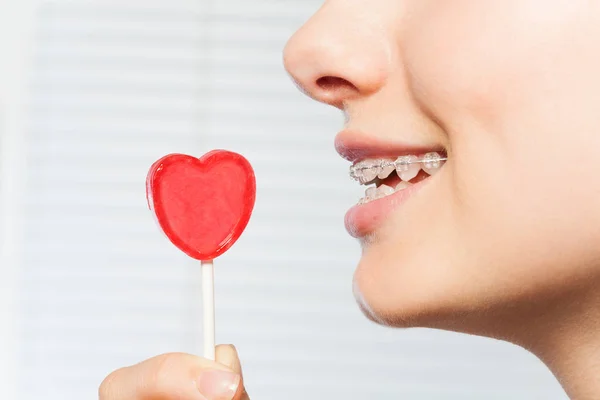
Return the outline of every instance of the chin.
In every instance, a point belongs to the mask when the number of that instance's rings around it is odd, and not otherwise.
[[[387,277],[381,273],[386,268],[381,265],[367,265],[371,262],[362,259],[354,275],[353,286],[354,295],[360,309],[369,320],[381,325],[400,328],[423,327],[438,327],[440,321],[449,319],[454,313],[458,316],[459,312],[453,313],[445,302],[437,296],[434,291],[424,289],[423,285],[413,284],[409,282],[399,282],[397,277]]]
[[[490,336],[488,327],[487,316],[494,316],[494,310],[501,308],[501,299],[494,299],[495,295],[489,295],[473,286],[473,282],[461,278],[460,273],[450,264],[432,260],[428,263],[416,260],[416,255],[412,258],[406,254],[402,258],[395,252],[386,257],[384,252],[377,245],[363,249],[363,255],[355,272],[353,282],[354,295],[358,305],[366,317],[377,324],[399,328],[432,328]],[[429,265],[430,269],[423,266]]]

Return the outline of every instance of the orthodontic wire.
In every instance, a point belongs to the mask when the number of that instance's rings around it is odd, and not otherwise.
[[[364,166],[356,167],[358,166],[351,166],[351,172],[359,172],[370,169],[376,167],[383,167],[392,166],[396,167],[400,165],[410,165],[420,163],[435,163],[449,160],[447,157],[439,157],[441,158],[427,159],[423,159],[404,161],[399,162],[395,161],[387,162],[383,162],[378,165]]]

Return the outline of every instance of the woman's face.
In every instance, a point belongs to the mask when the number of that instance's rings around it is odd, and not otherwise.
[[[380,322],[398,326],[432,325],[464,315],[482,314],[493,315],[495,310],[533,310],[570,291],[598,281],[600,274],[600,63],[600,0],[329,0],[289,41],[285,54],[286,68],[303,90],[316,99],[343,109],[347,118],[345,129],[336,139],[337,150],[354,163],[365,159],[394,160],[399,156],[437,151],[449,158],[438,172],[415,186],[350,210],[346,222],[350,232],[360,238],[364,250],[354,278],[357,296],[367,315]],[[392,188],[400,181],[395,172],[387,181]],[[413,182],[429,175],[422,172]]]

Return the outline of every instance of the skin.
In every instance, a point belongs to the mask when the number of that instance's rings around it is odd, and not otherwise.
[[[230,345],[221,345],[216,348],[216,362],[192,355],[180,353],[164,354],[147,360],[135,365],[119,369],[110,374],[102,383],[99,389],[99,400],[249,400],[242,378],[242,369],[236,349]],[[221,383],[236,376],[239,381],[233,393],[223,392]]]
[[[342,109],[347,117],[346,125],[364,139],[447,149],[449,160],[440,172],[375,230],[360,238],[363,251],[355,276],[355,291],[362,310],[375,322],[398,327],[431,327],[504,339],[526,348],[547,364],[572,399],[600,399],[600,179],[596,178],[600,167],[600,76],[600,1],[588,0],[370,0],[329,0],[290,40],[285,50],[285,67],[301,89],[315,99]],[[134,385],[131,380],[121,379],[120,386]],[[103,400],[121,399],[104,395]]]

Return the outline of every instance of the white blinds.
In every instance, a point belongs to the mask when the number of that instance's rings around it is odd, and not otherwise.
[[[200,154],[213,148],[226,148],[246,154],[256,169],[259,189],[256,210],[245,235],[217,264],[217,341],[235,343],[240,350],[252,399],[560,399],[565,398],[549,373],[531,356],[512,346],[483,339],[425,330],[394,331],[372,325],[359,314],[351,295],[351,278],[360,250],[343,230],[343,211],[359,197],[359,190],[346,179],[347,165],[333,152],[332,138],[343,120],[334,110],[315,104],[295,90],[282,67],[281,52],[286,40],[320,4],[315,0],[113,1],[57,1],[41,3],[36,16],[36,42],[26,152],[22,263],[19,267],[22,327],[18,388],[21,399],[92,399],[102,377],[115,368],[166,351],[201,351],[199,269],[164,239],[155,226],[145,204],[144,181],[148,167],[157,158],[169,152]]]

